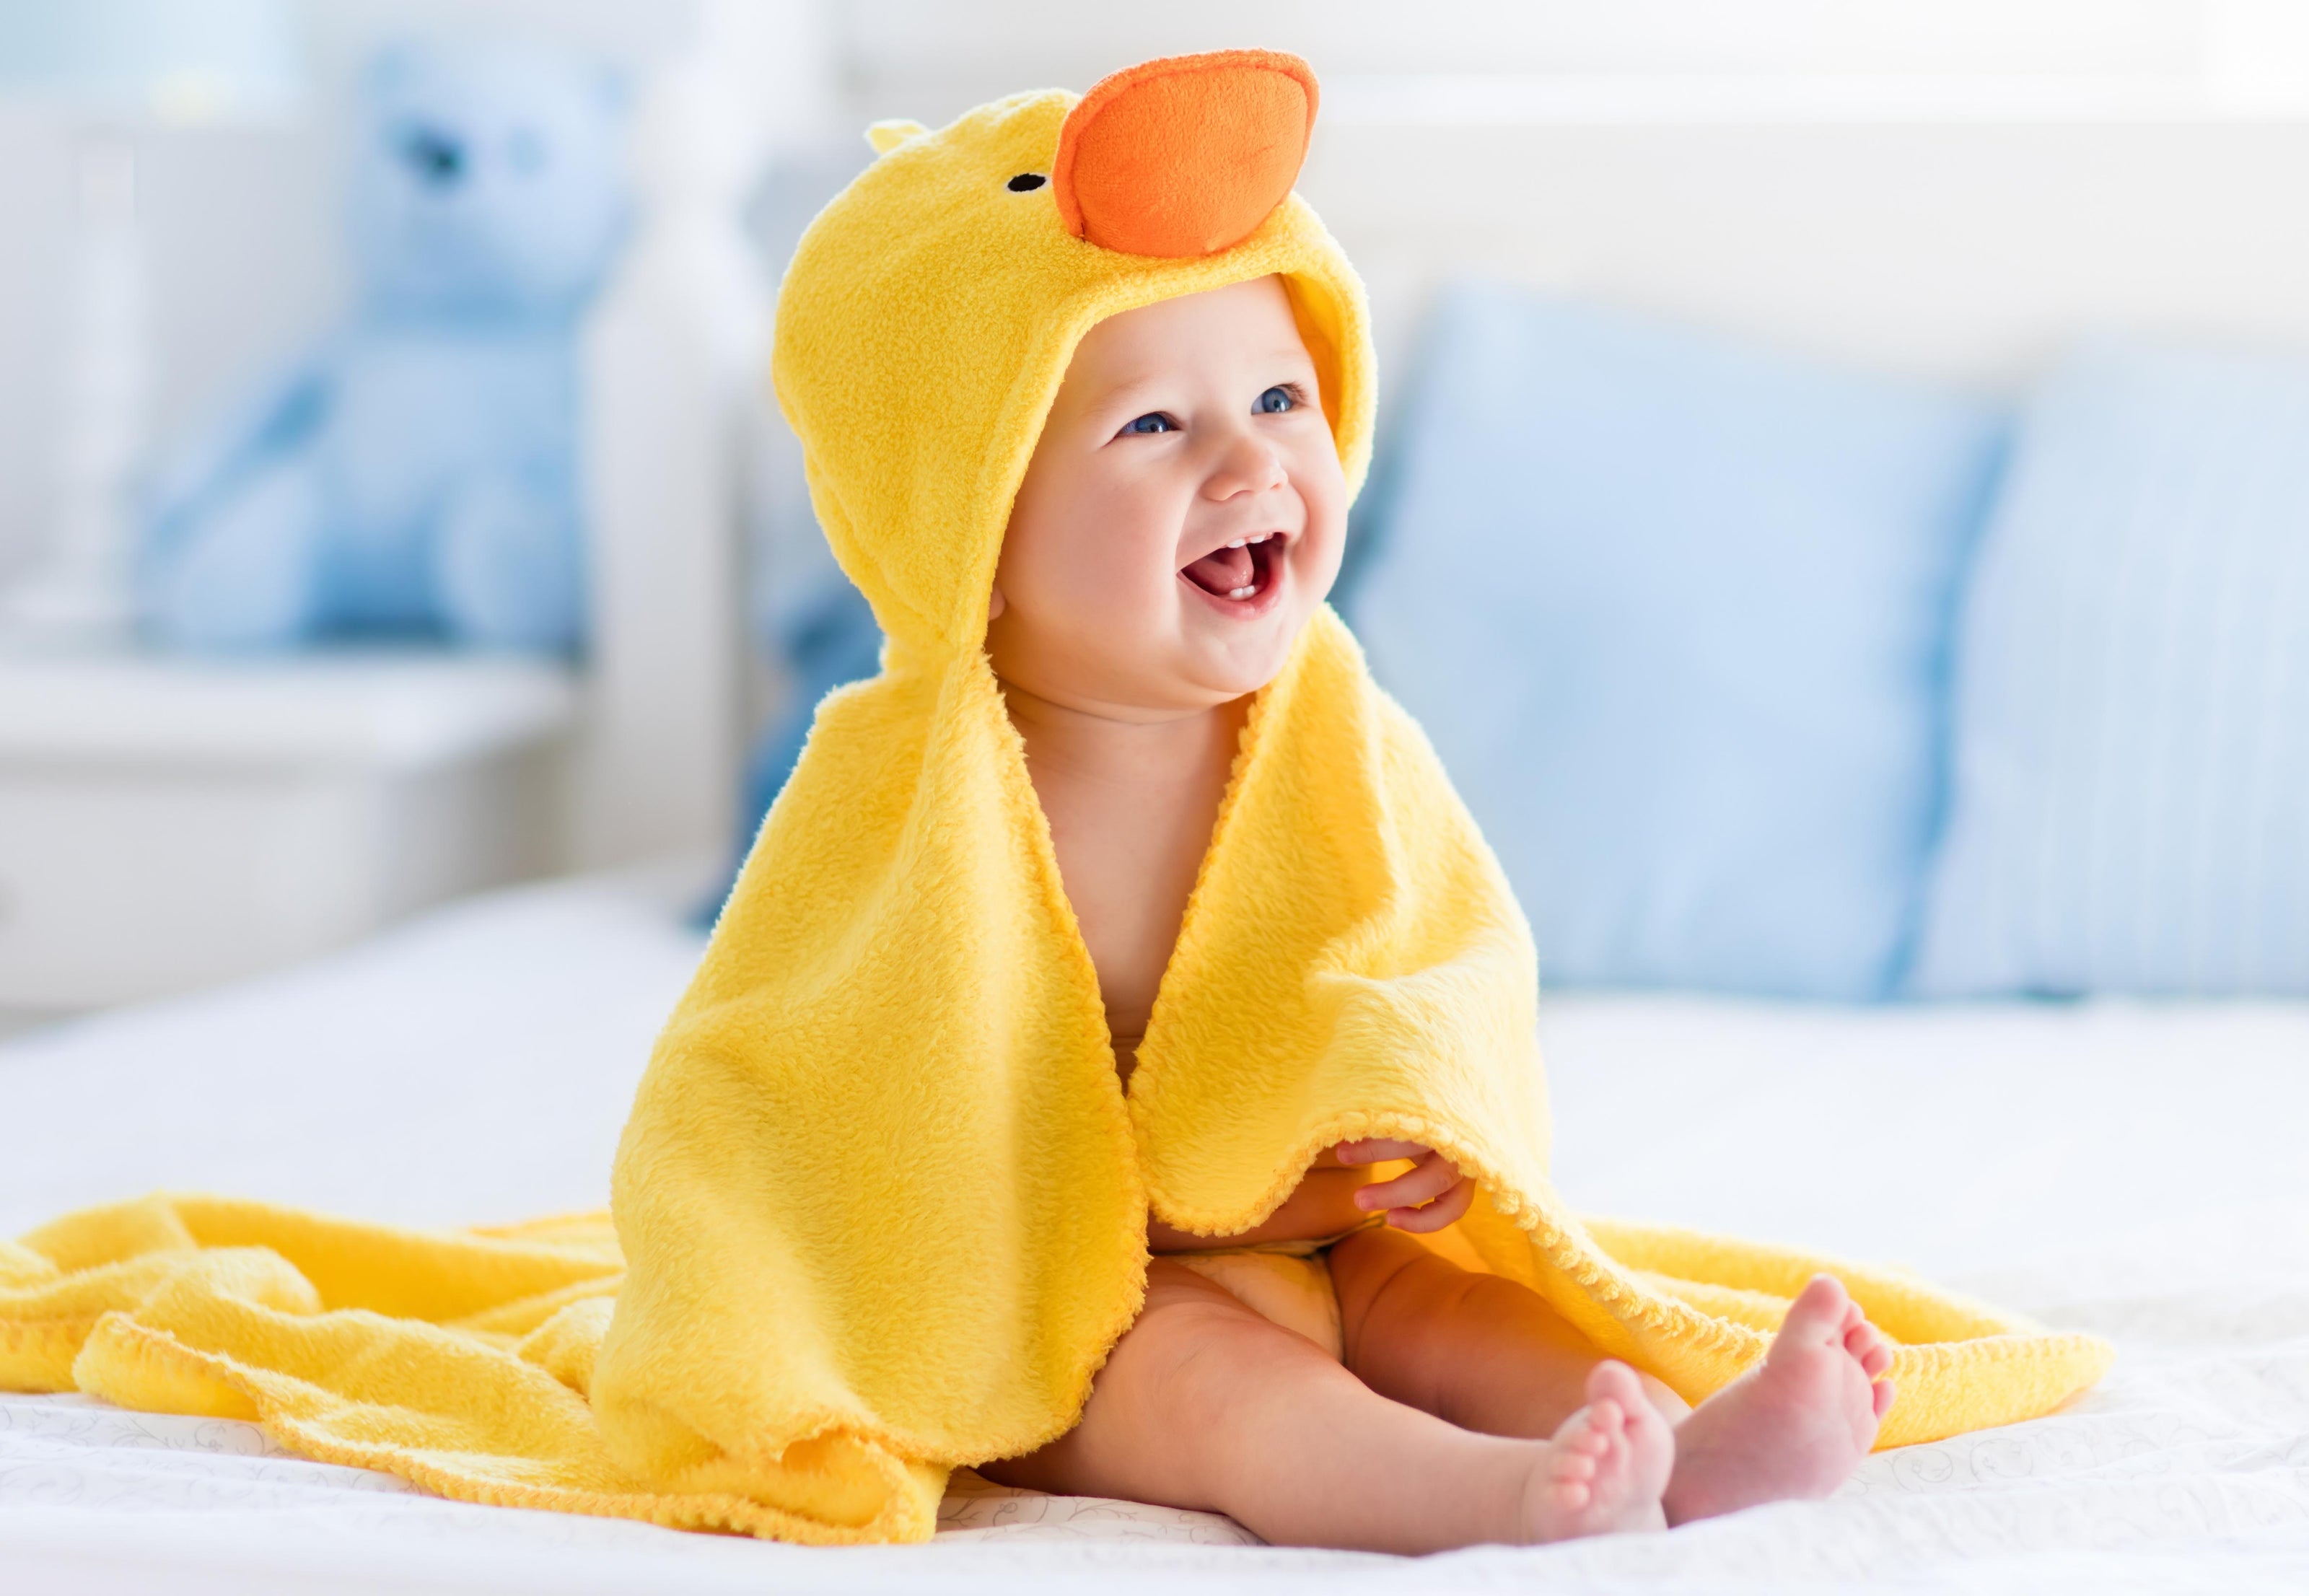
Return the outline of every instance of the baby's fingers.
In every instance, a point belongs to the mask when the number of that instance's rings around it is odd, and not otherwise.
[[[1399,1207],[1389,1211],[1387,1219],[1388,1225],[1399,1229],[1420,1233],[1428,1233],[1439,1230],[1453,1223],[1466,1212],[1471,1204],[1476,1184],[1470,1178],[1463,1178],[1440,1197],[1419,1207]]]
[[[1350,1168],[1407,1159],[1417,1160],[1428,1156],[1431,1150],[1423,1144],[1388,1138],[1370,1138],[1339,1143],[1331,1151],[1337,1163]]]
[[[1355,1204],[1366,1212],[1405,1207],[1415,1207],[1444,1195],[1460,1178],[1455,1164],[1439,1153],[1422,1149],[1425,1155],[1414,1169],[1394,1178],[1359,1188],[1354,1195]]]

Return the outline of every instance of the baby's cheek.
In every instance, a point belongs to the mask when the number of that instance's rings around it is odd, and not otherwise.
[[[1340,569],[1344,538],[1336,534],[1327,538],[1310,537],[1292,556],[1293,574],[1305,600],[1305,608],[1310,612],[1326,600]]]
[[[1181,597],[1178,574],[1169,563],[1170,550],[1152,555],[1117,538],[1084,550],[1071,565],[1054,596],[1059,613],[1047,617],[1050,625],[1067,634],[1078,658],[1110,669],[1148,662],[1161,653],[1160,640],[1175,631]]]
[[[1078,600],[1086,615],[1102,617],[1104,625],[1127,626],[1133,623],[1152,624],[1167,616],[1175,605],[1178,573],[1173,564],[1175,538],[1158,549],[1130,546],[1120,539],[1085,555],[1077,583]]]

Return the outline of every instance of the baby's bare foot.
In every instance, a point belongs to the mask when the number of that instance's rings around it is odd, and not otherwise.
[[[1791,1307],[1764,1361],[1695,1409],[1675,1430],[1675,1463],[1664,1502],[1671,1523],[1718,1514],[1769,1501],[1828,1497],[1847,1478],[1874,1444],[1879,1423],[1892,1403],[1893,1387],[1882,1376],[1891,1363],[1890,1347],[1836,1279],[1816,1275]]]
[[[1527,1541],[1548,1541],[1601,1533],[1665,1528],[1661,1497],[1674,1460],[1674,1440],[1665,1420],[1646,1398],[1632,1371],[1623,1364],[1606,1361],[1591,1371],[1587,1386],[1588,1403],[1568,1419],[1547,1444],[1524,1493],[1523,1526]]]

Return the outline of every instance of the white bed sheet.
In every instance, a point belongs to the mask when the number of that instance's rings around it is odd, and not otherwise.
[[[297,1460],[246,1425],[129,1413],[77,1398],[0,1397],[0,1589],[56,1590],[882,1591],[1171,1586],[1648,1592],[1812,1588],[2309,1590],[2309,1005],[2088,1005],[1868,1012],[1686,998],[1589,997],[1545,1004],[1561,1189],[1582,1208],[1746,1233],[1916,1267],[2028,1312],[2114,1337],[2122,1360],[2101,1388],[2045,1420],[1873,1457],[1833,1501],[1767,1508],[1673,1532],[1530,1549],[1485,1549],[1418,1561],[1263,1548],[1224,1518],[960,1484],[931,1547],[823,1551],[441,1501],[383,1475]],[[70,1207],[159,1186],[219,1189],[416,1224],[483,1221],[600,1204],[619,1121],[650,1041],[700,949],[663,880],[563,883],[478,899],[316,965],[229,990],[99,1018],[0,1045],[0,1233],[13,1234]]]

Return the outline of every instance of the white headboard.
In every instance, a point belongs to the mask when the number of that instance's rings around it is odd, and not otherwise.
[[[1474,272],[1579,293],[1763,339],[1800,352],[1990,390],[2011,392],[2082,331],[2108,327],[2309,345],[2309,120],[2084,108],[2030,116],[1959,108],[1929,114],[1858,102],[1774,110],[1598,99],[1501,109],[1431,95],[1411,103],[1348,83],[1331,88],[1302,186],[1371,283],[1385,374],[1399,374],[1427,295],[1445,278]],[[638,265],[591,350],[592,454],[601,596],[579,834],[584,863],[724,846],[746,727],[747,636],[739,617],[745,496],[765,490],[739,439],[761,417],[762,297],[783,261],[732,274],[727,241],[705,246],[690,235],[686,267]],[[793,506],[793,484],[771,481],[766,492]]]
[[[1352,103],[1320,129],[1302,186],[1370,281],[1383,341],[1399,344],[1437,280],[1472,272],[1595,296],[1864,365],[2002,389],[2017,384],[2082,330],[2109,327],[2309,343],[2309,121],[2169,117],[1906,120],[1857,116],[1652,120],[1604,113],[1500,124],[1391,121],[1380,105],[1359,118]]]

